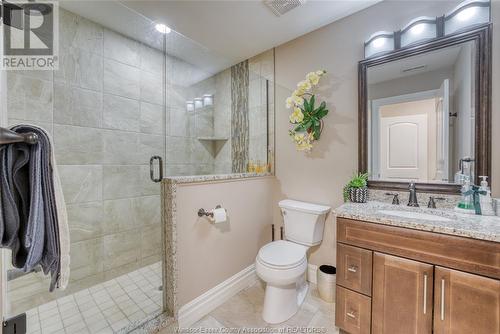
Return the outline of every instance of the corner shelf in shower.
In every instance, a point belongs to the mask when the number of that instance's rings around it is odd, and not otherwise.
[[[215,158],[228,139],[227,137],[197,137],[197,138],[210,153]]]

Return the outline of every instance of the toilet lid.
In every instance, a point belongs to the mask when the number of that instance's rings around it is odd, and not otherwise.
[[[259,254],[259,259],[264,262],[273,266],[284,267],[288,267],[293,266],[303,261],[306,255],[307,247],[294,243],[287,241],[282,240],[278,240],[267,244],[260,249]]]

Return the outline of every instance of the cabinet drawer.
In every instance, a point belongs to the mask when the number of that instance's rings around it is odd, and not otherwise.
[[[372,286],[372,251],[359,248],[338,243],[337,246],[337,284],[343,287],[371,296]]]
[[[355,292],[348,290],[337,285],[336,292],[336,314],[335,318],[336,326],[351,334],[370,334],[371,310],[371,298]]]

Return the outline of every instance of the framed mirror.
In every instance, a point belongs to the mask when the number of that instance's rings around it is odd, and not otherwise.
[[[414,181],[421,192],[458,193],[465,178],[469,177],[473,183],[478,184],[480,175],[491,175],[491,24],[486,24],[471,30],[412,45],[383,55],[364,60],[359,63],[359,171],[369,173],[369,188],[393,190],[407,189],[409,181]]]

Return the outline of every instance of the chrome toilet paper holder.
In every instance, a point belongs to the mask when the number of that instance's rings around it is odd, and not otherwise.
[[[207,216],[213,218],[214,215],[212,211],[208,211],[202,208],[201,207],[198,211],[198,216],[200,217]],[[214,208],[217,209],[221,208],[221,205],[218,205]]]

